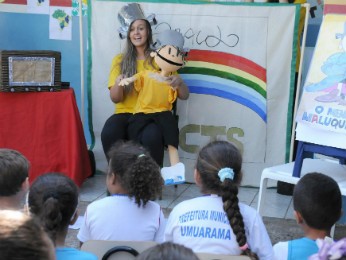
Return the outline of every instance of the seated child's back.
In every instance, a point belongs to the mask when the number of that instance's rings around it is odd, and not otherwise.
[[[74,182],[68,177],[62,174],[56,173],[46,173],[46,174],[39,176],[33,183],[30,189],[28,199],[28,204],[30,212],[38,217],[43,227],[54,243],[57,260],[71,260],[75,259],[84,260],[95,260],[98,258],[91,253],[80,251],[74,248],[65,247],[65,240],[67,235],[69,224],[73,224],[77,220],[78,192],[78,188]]]
[[[224,141],[214,141],[205,146],[199,153],[197,160],[195,172],[195,181],[205,195],[190,200],[184,201],[174,207],[169,217],[165,233],[165,240],[181,244],[192,249],[194,252],[237,255],[242,254],[248,255],[252,259],[264,259],[273,260],[273,254],[272,245],[260,215],[252,208],[239,202],[237,195],[242,176],[241,170],[242,158],[238,149],[231,143]]]
[[[90,240],[134,240],[162,242],[165,224],[165,220],[160,205],[152,201],[161,194],[163,181],[161,176],[159,167],[144,148],[134,143],[130,142],[125,143],[121,142],[111,148],[109,155],[110,160],[106,183],[110,196],[91,203],[87,208],[85,215],[84,222],[77,236],[81,243]]]
[[[324,239],[331,234],[330,233],[332,227],[341,216],[342,199],[340,190],[338,184],[329,176],[319,173],[309,173],[302,177],[294,188],[293,195],[293,199],[294,215],[298,224],[303,230],[305,234],[305,237],[285,242],[280,242],[274,245],[275,259],[281,260],[292,259],[307,259],[312,254],[317,253],[318,249],[316,242],[316,239]]]

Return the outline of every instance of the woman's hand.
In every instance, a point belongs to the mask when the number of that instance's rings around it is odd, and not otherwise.
[[[115,83],[110,89],[110,97],[113,102],[116,103],[122,102],[124,97],[124,88],[118,84],[124,79],[124,75],[120,75],[116,78]]]
[[[178,98],[185,100],[189,97],[189,89],[179,75],[172,75],[172,76],[168,76],[166,80],[169,85],[175,90],[178,92]]]
[[[120,82],[125,78],[124,75],[120,75],[116,78],[115,85],[119,85]]]

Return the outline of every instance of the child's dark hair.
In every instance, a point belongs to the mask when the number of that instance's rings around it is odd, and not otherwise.
[[[222,197],[223,207],[227,215],[230,224],[239,246],[245,255],[249,256],[252,259],[258,259],[257,255],[248,248],[243,219],[238,205],[239,201],[237,196],[238,194],[238,187],[242,178],[241,165],[242,167],[242,157],[240,152],[235,145],[226,141],[213,141],[201,149],[197,159],[196,168],[200,175],[202,186],[201,191],[207,194],[209,193],[216,194]],[[226,178],[222,181],[220,180],[219,173],[222,169],[233,170],[234,174],[233,179]]]
[[[10,196],[14,195],[19,192],[21,188],[23,183],[28,176],[29,170],[29,163],[25,156],[19,152],[15,150],[8,149],[2,148],[0,151],[0,196]]]
[[[293,202],[294,210],[300,213],[308,226],[316,229],[330,231],[331,228],[341,216],[342,202],[342,198],[338,183],[330,177],[320,173],[314,172],[305,175],[299,180],[293,191]]]
[[[78,203],[78,188],[74,182],[68,177],[59,173],[48,173],[38,177],[33,183],[30,188],[28,199],[29,208],[30,212],[37,216],[40,220],[45,230],[55,243],[57,234],[57,233],[66,231],[76,210]]]
[[[39,260],[45,260],[52,259],[54,252],[50,240],[37,220],[20,211],[6,210],[0,210],[0,259],[16,259]]]
[[[109,152],[109,156],[110,160],[109,165],[109,174],[114,174],[119,177],[121,185],[128,193],[129,197],[134,197],[136,202],[139,207],[143,204],[144,207],[149,200],[154,200],[161,194],[162,190],[163,180],[160,172],[160,168],[148,153],[145,148],[133,142],[127,142],[119,141],[113,146]]]
[[[136,257],[136,259],[141,260],[159,260],[163,259],[170,260],[196,260],[200,259],[197,256],[191,249],[179,244],[174,243],[170,242],[165,242],[152,247],[146,250]]]

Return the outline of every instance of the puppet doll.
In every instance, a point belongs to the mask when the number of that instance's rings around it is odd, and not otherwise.
[[[153,121],[158,124],[162,130],[165,145],[167,145],[171,167],[162,167],[161,173],[166,185],[182,183],[185,181],[185,165],[179,161],[178,151],[179,137],[178,121],[172,113],[173,104],[176,100],[178,91],[170,86],[166,79],[184,65],[186,53],[183,48],[184,39],[181,33],[173,30],[168,30],[159,34],[156,42],[154,45],[155,51],[150,53],[159,68],[157,71],[143,71],[123,80],[118,84],[122,87],[134,82],[134,89],[138,92],[138,100],[136,105],[134,115],[129,119],[128,133],[131,140],[136,140],[142,128]]]

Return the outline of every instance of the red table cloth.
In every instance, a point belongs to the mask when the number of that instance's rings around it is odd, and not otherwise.
[[[59,172],[69,176],[79,187],[87,177],[91,176],[91,169],[87,146],[73,89],[68,89],[57,92],[30,92],[12,93],[0,92],[0,147],[14,149],[24,154],[30,162],[30,168],[29,179],[31,183],[37,177],[48,172]]]

